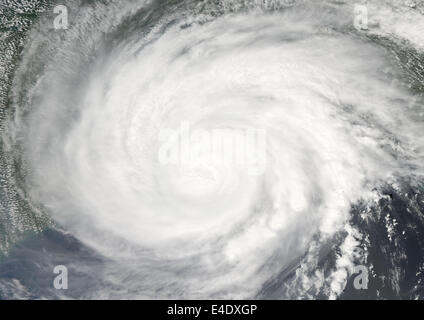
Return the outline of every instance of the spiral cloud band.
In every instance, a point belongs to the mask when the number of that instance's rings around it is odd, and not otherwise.
[[[308,297],[320,292],[333,299],[340,295],[353,268],[360,259],[361,231],[351,225],[352,207],[360,203],[366,208],[376,204],[385,185],[397,186],[404,177],[422,182],[424,115],[419,94],[410,89],[407,72],[400,65],[397,51],[388,47],[411,36],[384,28],[384,20],[372,30],[355,30],[353,5],[348,3],[276,1],[261,5],[247,1],[196,2],[136,1],[111,1],[107,4],[70,4],[69,29],[57,32],[44,20],[31,32],[12,88],[14,108],[3,134],[4,144],[18,151],[26,197],[37,211],[48,214],[55,223],[105,259],[102,268],[92,268],[104,285],[84,292],[80,298],[252,298],[266,296],[264,290],[273,283],[280,284],[279,298]],[[327,274],[315,268],[337,242],[340,254]],[[414,34],[410,43],[413,47],[423,39]],[[370,2],[370,9],[382,4]]]

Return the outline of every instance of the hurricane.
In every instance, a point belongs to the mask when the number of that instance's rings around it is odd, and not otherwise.
[[[0,74],[0,243],[0,299],[422,299],[424,292],[424,1],[366,1],[224,0],[210,1],[172,0],[75,1],[6,1],[0,5]],[[53,285],[54,267],[60,265],[68,268],[69,290],[56,290]],[[358,269],[367,274],[366,281],[357,286]],[[57,28],[59,13],[67,15],[60,22]]]

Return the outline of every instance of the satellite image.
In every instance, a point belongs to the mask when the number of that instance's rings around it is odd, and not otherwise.
[[[424,300],[424,0],[0,0],[0,300],[228,299],[251,300]],[[169,312],[199,314],[201,309],[171,305]],[[250,313],[255,309],[239,306]]]

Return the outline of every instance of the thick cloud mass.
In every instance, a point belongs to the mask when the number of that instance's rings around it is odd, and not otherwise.
[[[393,53],[353,28],[353,10],[350,5],[336,6],[307,3],[269,11],[252,7],[229,12],[204,9],[197,13],[189,3],[160,14],[157,4],[133,3],[91,7],[74,16],[70,30],[60,35],[41,30],[33,31],[31,45],[27,46],[14,89],[15,97],[25,96],[17,106],[8,139],[22,148],[28,197],[34,205],[46,211],[58,224],[109,261],[99,272],[104,280],[115,288],[86,293],[84,297],[187,298],[251,298],[257,296],[268,281],[301,264],[286,297],[293,297],[313,287],[327,284],[329,297],[337,297],[356,256],[356,231],[348,225],[352,205],[359,202],[372,203],[380,186],[407,175],[422,176],[423,142],[423,113],[412,104],[414,96],[403,83],[404,75]],[[163,131],[178,132],[186,124],[193,130],[251,130],[265,134],[263,154],[250,155],[261,157],[252,167],[210,161],[178,164],[160,161],[169,140],[163,139]],[[342,259],[326,281],[303,274],[305,264],[313,262],[340,231],[348,234],[342,248]],[[43,65],[43,72],[21,93],[26,70],[35,61]]]

